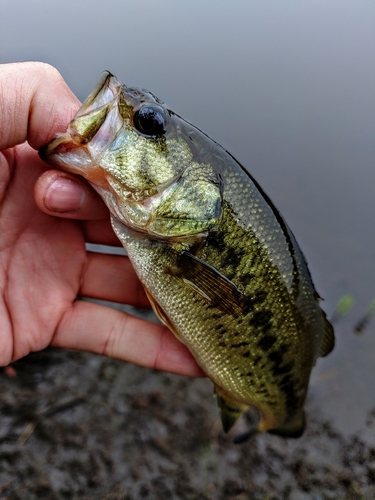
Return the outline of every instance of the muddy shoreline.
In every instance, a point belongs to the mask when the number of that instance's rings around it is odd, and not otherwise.
[[[272,435],[261,435],[241,445],[233,445],[231,436],[224,436],[221,432],[211,384],[207,379],[194,380],[154,371],[95,355],[48,348],[42,352],[30,355],[0,372],[0,500],[36,499],[161,499],[202,500],[289,499],[293,500],[352,499],[375,499],[375,448],[368,446],[357,436],[345,437],[321,417],[315,401],[310,397],[306,406],[307,428],[303,438],[289,441]],[[368,417],[367,426],[375,425],[375,416],[373,412]]]

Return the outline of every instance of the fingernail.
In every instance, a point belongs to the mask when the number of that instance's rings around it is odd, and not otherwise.
[[[52,183],[47,191],[44,201],[45,207],[52,212],[64,213],[77,211],[82,208],[85,198],[85,190],[83,186],[67,178],[59,178]]]

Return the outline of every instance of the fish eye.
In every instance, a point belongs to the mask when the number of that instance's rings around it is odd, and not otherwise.
[[[163,135],[166,131],[167,123],[167,114],[165,110],[160,106],[153,104],[144,104],[140,109],[135,112],[133,120],[134,125],[138,132],[142,134],[147,136],[154,137]]]

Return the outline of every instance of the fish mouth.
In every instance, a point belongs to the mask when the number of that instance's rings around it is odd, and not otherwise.
[[[75,119],[96,110],[100,107],[104,106],[111,102],[113,98],[118,96],[120,90],[122,85],[116,77],[108,71],[104,71],[101,76],[94,89],[85,100],[75,116]]]
[[[40,156],[48,165],[70,172],[79,174],[84,176],[89,165],[93,164],[93,160],[113,139],[122,125],[122,120],[118,110],[118,102],[122,85],[116,77],[106,70],[101,76],[96,86],[83,103],[70,124],[67,132],[60,134],[53,140],[39,151]]]

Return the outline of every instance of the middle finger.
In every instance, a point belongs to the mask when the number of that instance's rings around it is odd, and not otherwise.
[[[79,293],[80,295],[96,299],[127,304],[139,307],[150,307],[146,294],[128,258],[124,256],[104,254],[102,253],[88,252],[86,267]]]

